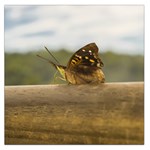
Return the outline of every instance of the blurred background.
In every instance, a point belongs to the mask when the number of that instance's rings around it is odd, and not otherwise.
[[[54,61],[45,50],[43,46],[46,46],[58,60],[62,65],[66,65],[72,54],[82,47],[91,42],[95,42],[99,48],[100,56],[104,64],[103,70],[106,77],[106,82],[117,82],[140,81],[144,81],[144,5],[75,5],[55,5],[43,6],[33,5],[15,6],[5,5],[5,21],[4,19],[5,27],[5,85],[43,84],[52,84],[65,83],[58,78],[59,74],[55,75],[56,71],[49,63],[45,62],[36,56],[37,53],[53,61]]]

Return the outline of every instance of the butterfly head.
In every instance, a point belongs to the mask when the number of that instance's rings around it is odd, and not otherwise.
[[[65,77],[65,71],[66,67],[58,64],[56,64],[59,63],[57,60],[47,48],[45,46],[45,48],[47,51],[52,57],[53,58],[55,58],[53,59],[58,63],[54,63],[54,62],[42,56],[38,55],[37,56],[44,60],[45,60],[56,68],[57,71],[58,69],[58,71],[61,75],[63,78],[64,81]]]
[[[63,78],[64,79],[66,79],[65,75],[65,71],[66,67],[61,65],[56,65],[56,68],[59,72]]]

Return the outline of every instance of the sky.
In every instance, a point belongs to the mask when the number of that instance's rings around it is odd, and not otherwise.
[[[89,43],[95,42],[99,48],[100,52],[112,51],[117,53],[130,54],[140,54],[144,55],[144,5],[44,5],[5,5],[4,12],[4,28],[5,52],[20,52],[37,51],[40,49],[44,49],[44,46],[48,47],[51,50],[57,50],[63,48],[67,49],[74,52]]]

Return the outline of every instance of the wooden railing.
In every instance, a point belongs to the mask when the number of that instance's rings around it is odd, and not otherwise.
[[[5,86],[5,144],[144,144],[144,82],[130,82],[128,83],[106,83],[98,85],[46,85],[24,86]]]

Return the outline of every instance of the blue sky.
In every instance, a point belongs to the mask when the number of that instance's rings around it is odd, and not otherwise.
[[[107,50],[111,50],[118,53],[137,54],[144,54],[144,5],[88,5],[83,6],[79,5],[51,5],[47,6],[33,5],[29,5],[17,6],[5,5],[5,21],[4,19],[5,27],[5,52],[19,52],[36,51],[43,48],[45,46],[52,50],[56,50],[60,48],[66,48],[72,51],[76,51],[83,46],[91,42],[95,42],[98,46],[101,52],[105,52]]]

